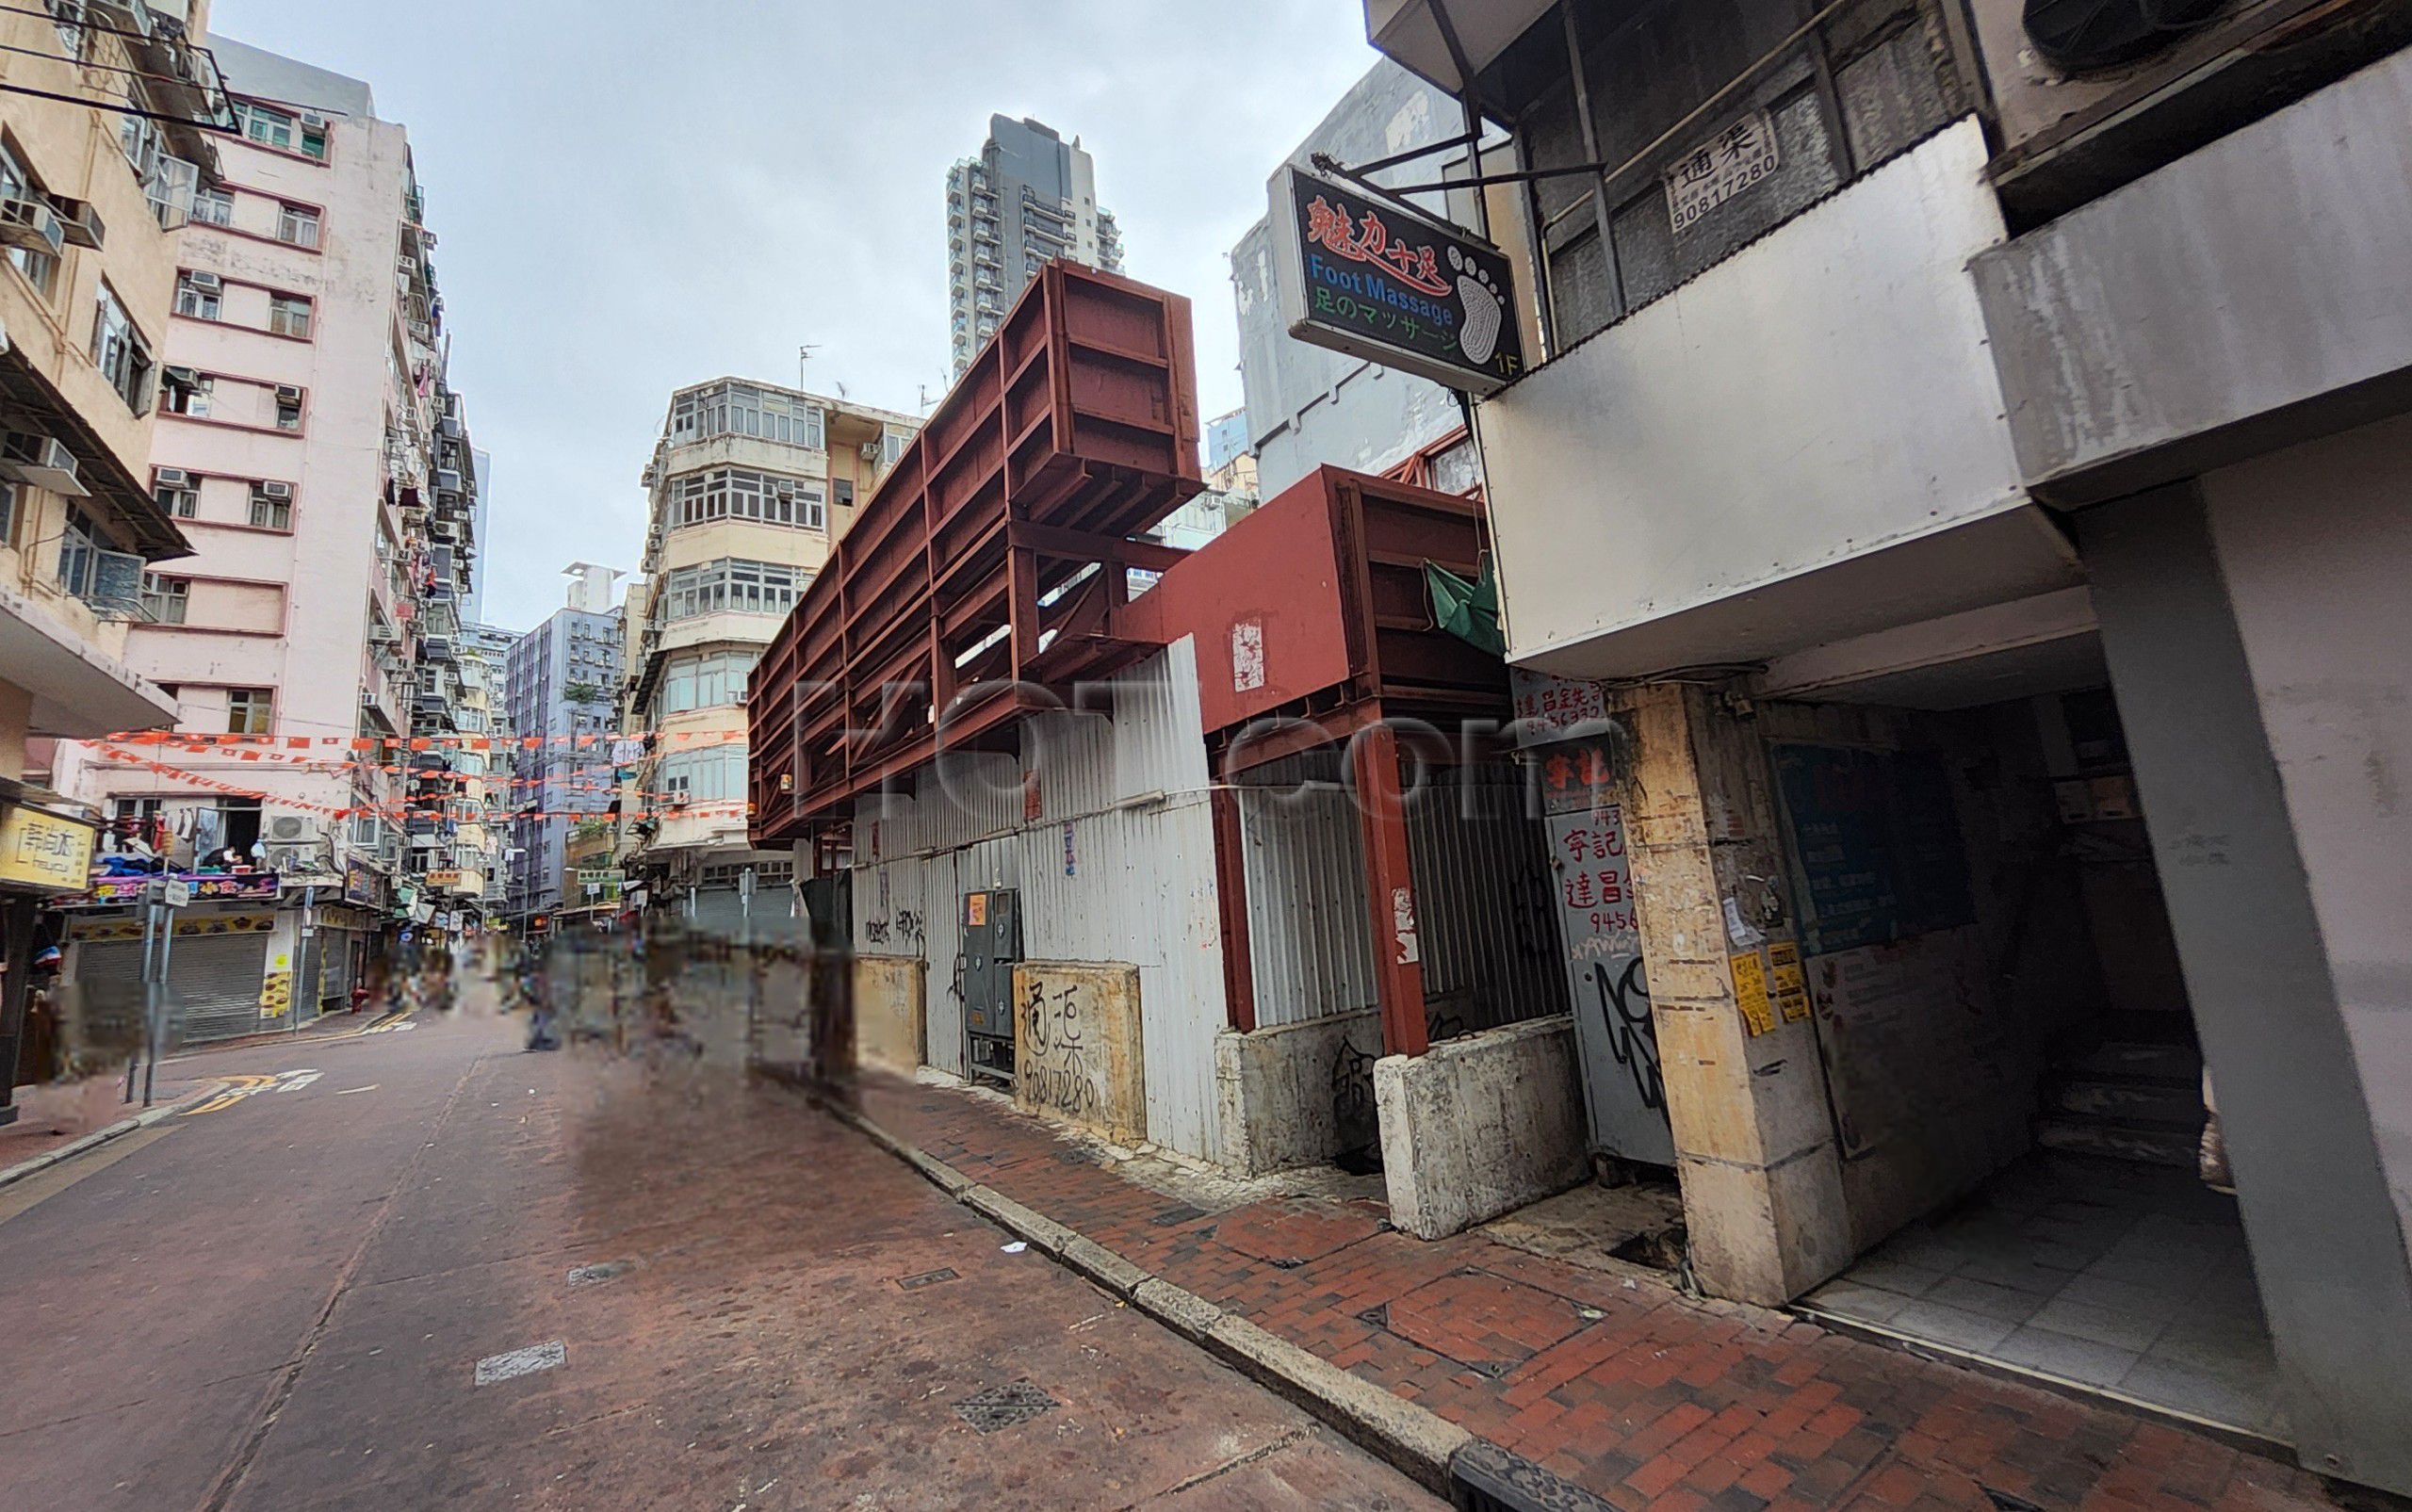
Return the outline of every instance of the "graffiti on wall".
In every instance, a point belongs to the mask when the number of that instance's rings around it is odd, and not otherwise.
[[[1631,1160],[1671,1164],[1674,1154],[1643,961],[1634,885],[1622,810],[1617,804],[1593,801],[1548,814],[1552,865],[1557,880],[1557,905],[1570,979],[1593,1149]]]
[[[1017,1052],[1017,1074],[1030,1101],[1084,1123],[1099,1123],[1103,1101],[1084,1023],[1084,984],[1066,981],[1052,987],[1042,978],[1028,982],[1021,1017],[1028,1030]]]
[[[1090,1127],[1116,1138],[1134,1142],[1146,1138],[1147,1124],[1142,1063],[1139,976],[1136,967],[1116,964],[1023,962],[1014,966],[1015,1097],[1019,1106]]]

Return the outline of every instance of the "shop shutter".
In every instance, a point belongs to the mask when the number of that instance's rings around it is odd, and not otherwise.
[[[174,1007],[174,1043],[187,1045],[255,1032],[262,1027],[258,1010],[269,935],[263,932],[219,935],[177,935],[171,959],[171,995]]]
[[[77,1036],[85,1051],[112,1056],[129,1052],[140,1043],[143,1013],[142,942],[135,940],[83,941],[75,951],[73,984],[79,1023]]]
[[[350,987],[350,966],[353,935],[349,930],[320,926],[314,942],[318,963],[318,991],[321,1003],[331,1003],[338,1009],[344,1006]]]

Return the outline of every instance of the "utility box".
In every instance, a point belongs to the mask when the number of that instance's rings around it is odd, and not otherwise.
[[[1012,1086],[1015,1077],[1013,982],[1015,966],[1022,957],[1018,893],[1010,889],[967,892],[963,900],[961,953],[968,1064],[973,1078]]]

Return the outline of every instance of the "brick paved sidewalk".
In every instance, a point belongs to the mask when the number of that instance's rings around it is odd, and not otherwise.
[[[1380,1203],[1283,1197],[1210,1212],[1127,1179],[1052,1126],[954,1088],[909,1083],[871,1073],[860,1080],[859,1112],[882,1130],[1188,1291],[1546,1468],[1621,1508],[1675,1512],[1770,1508],[2169,1509],[2322,1508],[2341,1504],[2316,1476],[2159,1423],[1850,1338],[1765,1309],[1687,1298],[1670,1287],[1546,1260],[1473,1233],[1432,1244],[1389,1229]]]

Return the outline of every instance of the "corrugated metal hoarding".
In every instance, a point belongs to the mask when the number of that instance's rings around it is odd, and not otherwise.
[[[1203,731],[1198,724],[1195,655],[1185,640],[1113,679],[1110,715],[1045,716],[1022,729],[1023,760],[1000,755],[956,756],[945,773],[921,772],[916,796],[861,800],[856,823],[855,945],[860,953],[921,955],[928,962],[927,1037],[932,1063],[961,1075],[965,1069],[958,966],[964,893],[1002,887],[1020,890],[1025,959],[1129,963],[1139,967],[1149,1138],[1202,1159],[1217,1152],[1212,1045],[1226,1018]],[[1038,772],[1038,818],[1030,820],[1021,776],[1025,764]]]
[[[1439,772],[1432,785],[1411,799],[1408,816],[1427,995],[1438,1038],[1566,1011],[1549,864],[1540,824],[1525,813],[1521,772],[1509,763],[1492,763]],[[1339,761],[1328,755],[1271,763],[1251,772],[1241,802],[1258,1024],[1267,1028],[1361,1010],[1376,1002],[1362,846],[1354,797],[1338,784]]]

